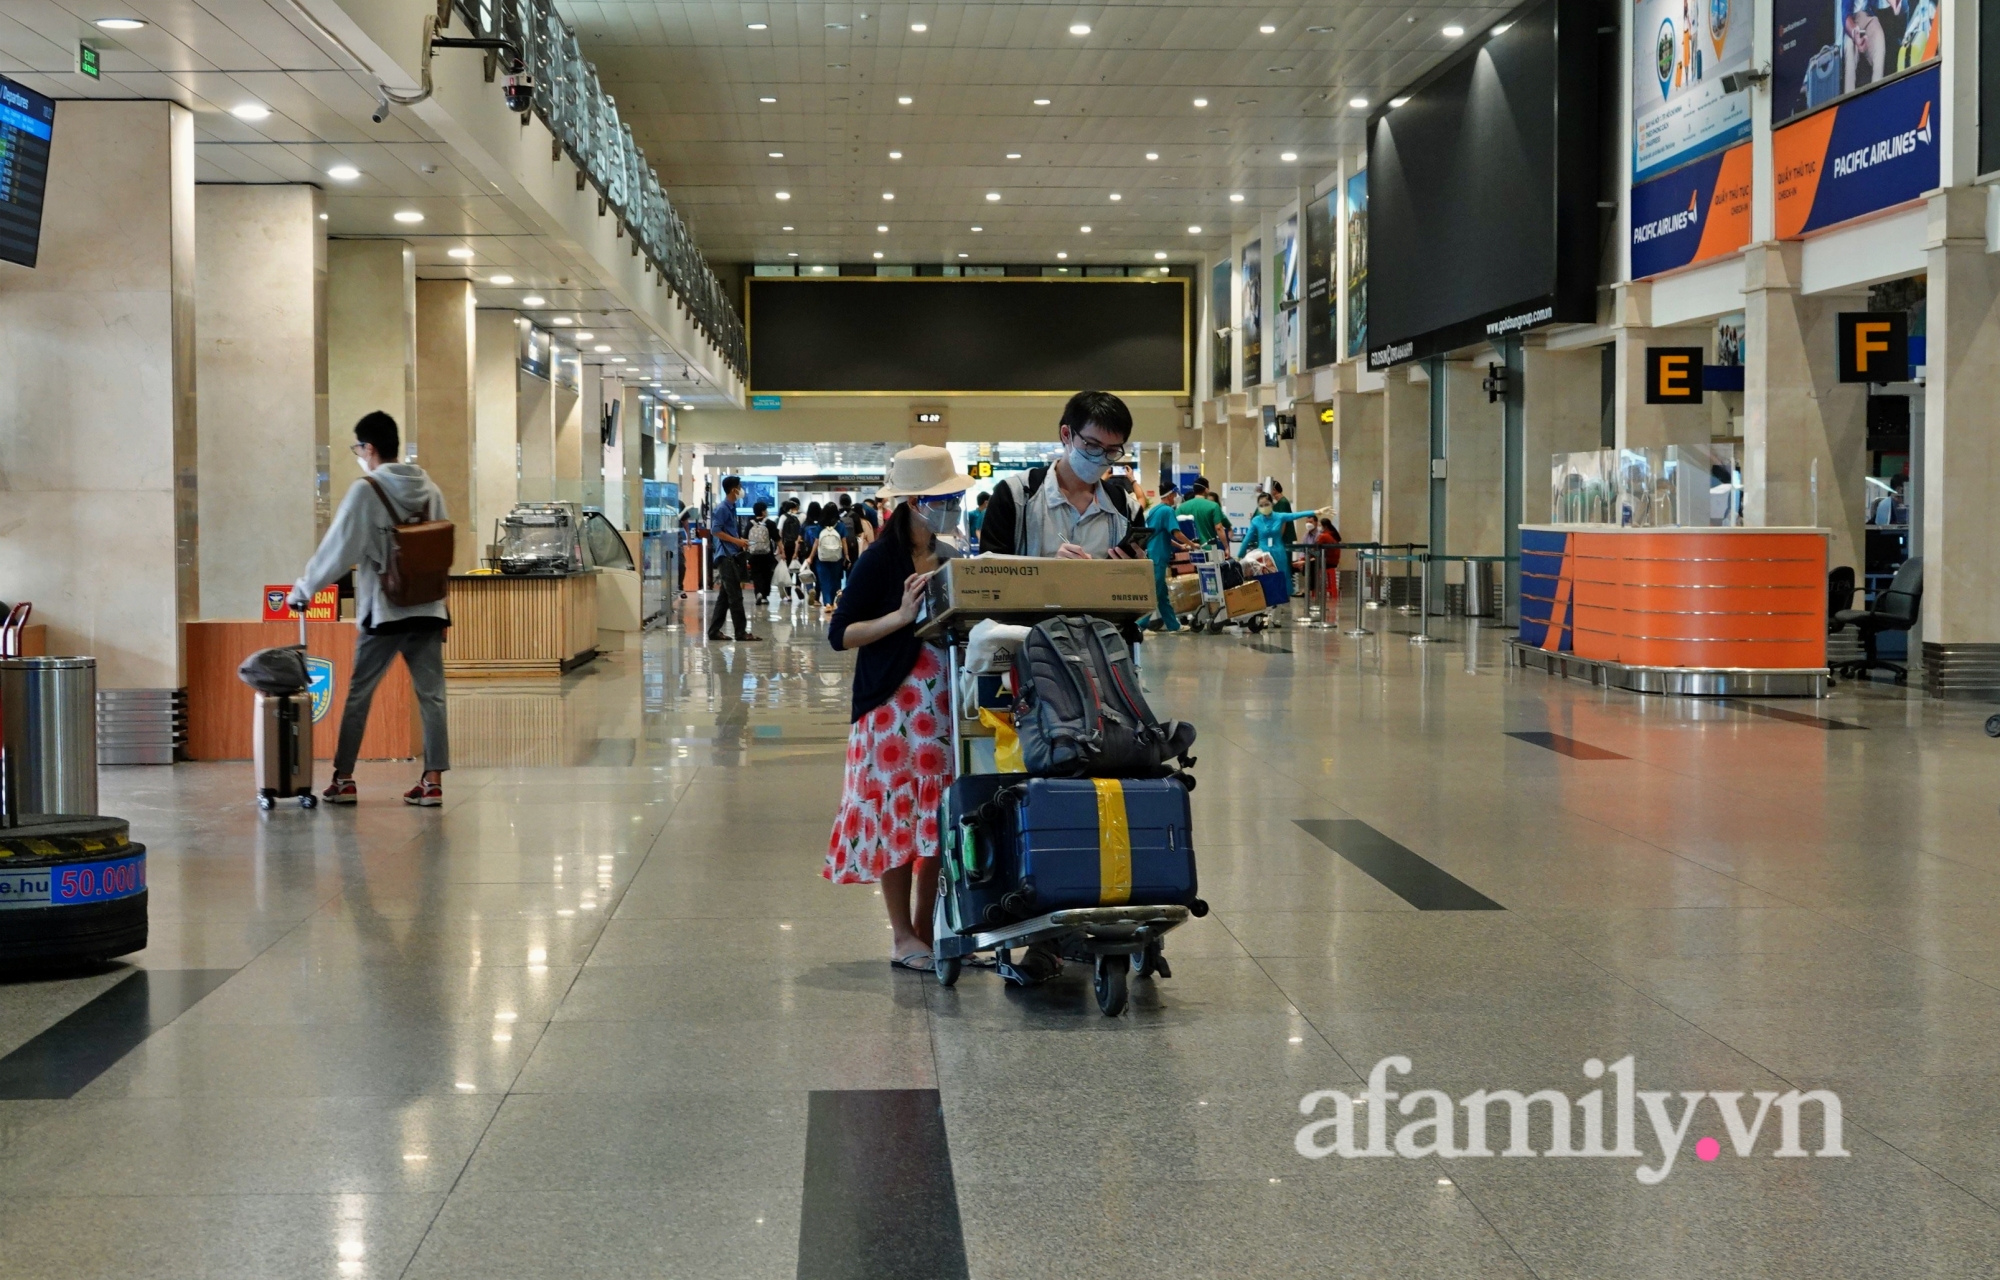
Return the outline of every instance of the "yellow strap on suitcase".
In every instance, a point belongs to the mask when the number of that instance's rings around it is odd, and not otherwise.
[[[1122,783],[1115,779],[1094,779],[1097,801],[1100,866],[1100,905],[1109,906],[1124,905],[1129,902],[1132,888],[1132,875],[1129,827]]]

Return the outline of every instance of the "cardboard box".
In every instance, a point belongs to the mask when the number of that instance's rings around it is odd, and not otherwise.
[[[1153,569],[1150,560],[1081,560],[988,555],[949,560],[931,581],[927,615],[933,620],[958,610],[976,614],[1010,613],[1081,613],[1124,618],[1150,612],[1155,604]]]
[[[1252,580],[1227,589],[1224,594],[1225,612],[1228,618],[1232,619],[1263,611],[1267,606],[1264,589],[1259,581]]]
[[[1198,575],[1189,574],[1168,579],[1169,603],[1176,613],[1191,613],[1198,609],[1201,603],[1200,581]]]

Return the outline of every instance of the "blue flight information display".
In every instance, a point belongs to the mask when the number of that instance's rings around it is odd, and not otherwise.
[[[0,75],[0,259],[29,267],[36,266],[56,102]]]

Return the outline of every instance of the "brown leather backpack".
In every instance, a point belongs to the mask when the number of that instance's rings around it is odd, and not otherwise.
[[[386,559],[381,576],[382,590],[390,605],[408,607],[442,601],[447,595],[449,571],[455,555],[455,526],[449,520],[403,520],[376,479],[366,478],[391,518]]]

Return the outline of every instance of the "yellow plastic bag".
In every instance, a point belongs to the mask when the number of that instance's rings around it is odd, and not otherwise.
[[[981,707],[979,711],[980,724],[994,730],[996,771],[1006,773],[1026,772],[1020,744],[1010,712]]]

